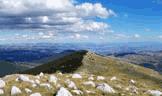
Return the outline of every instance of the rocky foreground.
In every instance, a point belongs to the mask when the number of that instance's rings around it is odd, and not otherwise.
[[[54,74],[45,74],[41,72],[39,75],[33,75],[19,74],[9,75],[4,77],[0,79],[0,96],[161,96],[162,94],[162,89],[150,89],[149,85],[140,82],[132,79],[128,80],[124,80],[124,78],[120,78],[115,76],[111,77],[98,76],[91,74],[82,73],[70,74],[63,74],[60,72],[58,72]]]

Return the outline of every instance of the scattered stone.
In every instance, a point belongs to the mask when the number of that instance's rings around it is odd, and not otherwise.
[[[113,81],[118,79],[114,76],[115,77],[113,77],[109,80]]]
[[[81,79],[83,77],[79,74],[74,74],[73,73],[72,78],[78,79]]]
[[[131,80],[130,79],[130,83],[135,84],[136,82],[137,81]]]
[[[92,81],[88,81],[83,83],[85,85],[86,85],[90,86],[95,87],[95,83]]]
[[[4,94],[4,90],[2,89],[0,89],[0,95],[3,95]]]
[[[19,80],[19,78],[16,78],[15,81],[18,82]]]
[[[68,88],[75,89],[77,89],[76,84],[72,81],[70,81],[69,79],[65,81],[68,85]]]
[[[41,77],[37,75],[37,76],[34,77],[39,80],[40,78]]]
[[[37,87],[37,84],[32,84],[32,86],[33,88]]]
[[[126,88],[126,90],[136,94],[138,94],[138,88],[134,86],[130,86]]]
[[[40,84],[41,87],[45,87],[49,89],[53,88],[52,87],[49,83],[44,83]]]
[[[105,83],[101,83],[103,84],[99,84],[97,85],[97,89],[98,89],[105,93],[115,93],[115,91],[112,87]]]
[[[21,74],[18,78],[18,80],[23,81],[29,81],[30,80],[28,76],[22,75]]]
[[[162,92],[158,90],[148,90],[147,93],[153,96],[162,96]]]
[[[33,93],[31,92],[33,91],[27,88],[25,88],[25,92],[29,94],[29,93]]]
[[[36,78],[35,83],[39,85],[40,83],[41,82],[37,79]]]
[[[57,93],[56,96],[72,96],[72,95],[66,88],[62,87],[61,87]]]
[[[41,96],[41,94],[39,93],[34,93],[29,96]]]
[[[4,88],[6,85],[5,80],[4,82],[1,78],[0,81],[0,88]]]
[[[95,92],[93,91],[86,90],[86,93],[89,94],[95,94]]]
[[[123,87],[120,85],[116,85],[116,87],[121,89]]]
[[[58,78],[52,75],[49,77],[49,82],[52,83],[56,84],[58,80]]]
[[[97,76],[97,80],[105,80],[105,77],[101,76]]]
[[[41,77],[45,76],[44,75],[44,73],[42,72],[38,75]]]
[[[22,81],[32,83],[34,83],[34,81],[29,79],[29,77],[24,75],[20,75],[17,79],[16,81]]]
[[[12,86],[11,91],[11,95],[15,95],[23,93],[21,91],[18,87],[14,86]]]
[[[61,86],[61,84],[56,84],[56,88],[60,88]]]
[[[95,79],[93,78],[95,77],[91,76],[87,79],[93,81]]]
[[[77,95],[83,95],[83,92],[80,90],[73,90],[71,91]]]
[[[62,76],[63,75],[62,72],[58,72],[58,75]]]

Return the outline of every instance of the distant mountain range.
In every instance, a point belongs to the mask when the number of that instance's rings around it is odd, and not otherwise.
[[[1,45],[0,48],[0,61],[4,61],[0,63],[0,67],[6,69],[6,70],[0,74],[1,75],[7,74],[15,72],[20,71],[38,66],[57,59],[72,53],[78,50],[83,49],[89,50],[98,54],[105,56],[110,56],[119,58],[123,61],[143,66],[149,68],[153,69],[161,73],[162,71],[162,51],[160,51],[162,48],[162,44],[160,43],[153,43],[149,44],[141,43],[127,43],[101,44],[89,44],[91,43],[84,44],[80,44],[78,47],[78,44],[52,44],[44,43],[42,44],[30,44],[10,45]],[[12,70],[7,70],[9,65],[10,66],[12,67]]]

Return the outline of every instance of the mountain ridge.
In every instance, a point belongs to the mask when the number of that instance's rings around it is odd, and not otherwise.
[[[157,72],[151,69],[146,68],[126,62],[118,58],[112,57],[107,57],[84,50],[73,52],[62,57],[58,58],[34,68],[21,72],[17,74],[8,75],[2,78],[1,80],[6,83],[6,86],[1,90],[2,92],[4,88],[4,96],[10,96],[11,92],[11,89],[15,88],[19,90],[16,96],[28,96],[36,93],[40,95],[37,96],[56,96],[60,91],[66,92],[62,94],[73,94],[71,96],[127,96],[160,96],[159,94],[162,94],[162,76]],[[27,89],[32,91],[29,93],[23,90]],[[159,95],[153,95],[157,94]],[[59,96],[63,95],[58,95]]]

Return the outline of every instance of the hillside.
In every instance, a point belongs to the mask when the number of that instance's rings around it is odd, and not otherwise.
[[[29,68],[28,66],[25,66],[25,64],[17,64],[5,61],[0,61],[0,76],[4,76],[5,75],[14,73],[25,70]]]
[[[64,73],[84,72],[91,74],[104,75],[112,75],[112,72],[114,76],[115,75],[120,73],[125,74],[132,76],[138,75],[142,76],[144,75],[152,77],[152,76],[157,78],[157,77],[161,76],[158,73],[150,69],[138,66],[121,60],[117,58],[111,57],[106,57],[99,55],[96,54],[91,52],[86,51],[82,50],[84,51],[80,51],[74,52],[70,54],[59,58],[53,61],[51,61],[47,63],[32,69],[28,70],[22,73],[33,74],[39,74],[40,72],[49,73],[53,73],[59,71],[63,72]],[[95,70],[92,70],[93,69]]]
[[[13,86],[18,87],[19,91],[18,96],[28,96],[33,93],[36,93],[40,95],[30,95],[31,96],[87,96],[151,96],[161,96],[158,94],[162,94],[162,76],[153,70],[129,63],[113,57],[105,57],[91,52],[85,51],[77,51],[49,62],[32,69],[20,73],[25,75],[16,74],[7,76],[1,79],[7,83],[4,89],[6,95],[4,96],[9,96],[12,92]],[[29,93],[25,91],[26,88],[31,89]],[[59,95],[61,91],[62,92],[67,95]]]
[[[157,52],[151,51],[147,52],[147,51],[145,52],[144,50],[144,52],[130,53],[116,54],[115,57],[120,58],[127,61],[128,62],[140,65],[141,66],[142,66],[153,69],[159,72],[160,73],[162,73],[162,59],[161,61],[162,56],[162,52],[160,51],[155,51]]]

